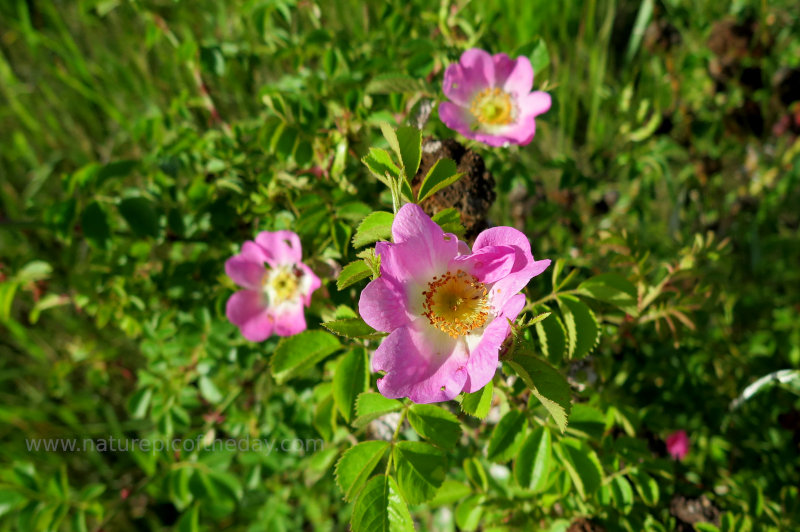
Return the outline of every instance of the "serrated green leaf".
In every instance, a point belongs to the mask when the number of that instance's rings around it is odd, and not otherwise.
[[[552,364],[557,364],[561,362],[566,351],[567,345],[567,335],[566,330],[559,316],[555,314],[551,314],[548,318],[536,323],[535,327],[542,352]]]
[[[460,437],[462,432],[460,424],[455,415],[437,406],[430,404],[414,404],[409,408],[408,417],[409,422],[416,432],[423,437],[440,446],[447,448],[453,448]]]
[[[400,410],[404,406],[401,402],[395,399],[389,399],[378,393],[370,392],[366,392],[359,395],[356,402],[356,418],[352,424],[359,429],[372,421],[386,414]]]
[[[372,478],[363,489],[355,502],[351,519],[352,532],[414,532],[414,525],[407,507],[400,494],[398,486],[392,477],[384,475],[379,475]]]
[[[518,484],[524,488],[539,491],[545,487],[551,464],[551,437],[549,429],[545,427],[535,427],[524,441],[514,464],[514,474]]]
[[[365,349],[359,347],[348,352],[341,359],[334,374],[333,385],[333,394],[336,405],[346,422],[350,422],[355,411],[355,402],[358,395],[366,391],[369,384],[369,376],[368,357]]]
[[[110,241],[111,231],[108,221],[108,217],[105,211],[98,202],[92,202],[82,211],[80,222],[84,236],[95,246],[101,249],[106,249]]]
[[[364,322],[362,318],[352,318],[340,319],[322,323],[325,328],[337,335],[349,338],[380,338],[386,334],[377,332]]]
[[[407,502],[412,505],[422,503],[434,498],[445,477],[446,471],[446,456],[444,452],[429,444],[422,442],[401,441],[394,446],[394,462],[396,466],[398,485]]]
[[[282,339],[275,350],[271,362],[271,371],[276,381],[280,384],[306,371],[322,359],[340,349],[341,344],[337,337],[327,332],[316,330],[306,330],[296,335]]]
[[[492,403],[494,387],[493,381],[489,381],[487,385],[482,389],[472,393],[465,393],[461,402],[461,407],[463,411],[479,419],[484,419],[488,414]]]
[[[518,351],[508,363],[532,391],[535,397],[540,400],[551,415],[562,432],[566,431],[567,421],[571,407],[571,393],[569,385],[561,373],[546,362],[529,354]]]
[[[363,279],[369,277],[372,273],[371,269],[364,260],[356,260],[343,267],[337,279],[337,289],[341,290],[354,284]]]
[[[344,495],[345,500],[350,501],[356,496],[386,452],[389,447],[389,443],[381,440],[372,440],[359,443],[346,451],[338,461],[335,470],[335,476],[337,484]]]
[[[159,225],[158,214],[153,204],[149,199],[142,197],[131,197],[122,200],[118,206],[119,212],[128,224],[134,234],[138,237],[151,237],[156,238],[159,234]]]
[[[603,470],[597,455],[586,442],[570,438],[564,438],[558,442],[557,447],[561,452],[563,460],[562,461],[580,496],[584,500],[600,488],[603,480]]]
[[[636,314],[636,304],[637,294],[636,287],[622,275],[614,273],[605,273],[593,277],[581,283],[577,288],[578,293],[616,306],[624,310],[628,313],[634,315]]]
[[[502,463],[507,461],[514,457],[524,440],[527,426],[527,419],[524,413],[518,410],[511,410],[504,415],[496,426],[489,441],[487,456],[489,460]]]
[[[575,297],[568,295],[559,295],[558,299],[566,327],[568,338],[568,355],[570,359],[582,358],[591,352],[599,340],[599,326],[594,314],[589,307]]]
[[[439,159],[430,169],[423,180],[418,192],[418,197],[417,202],[420,203],[437,192],[445,187],[451,185],[464,175],[457,172],[457,164],[451,159]]]
[[[461,212],[454,208],[448,208],[437,212],[432,216],[432,220],[441,227],[444,232],[456,234],[457,236],[461,237],[465,234],[466,230],[461,221]]]
[[[399,178],[401,171],[396,165],[392,159],[390,154],[386,150],[379,148],[370,148],[369,153],[362,158],[362,163],[365,164],[372,174],[387,186],[391,186],[389,179],[393,177],[395,179]]]
[[[389,240],[392,234],[391,229],[394,216],[392,213],[378,211],[371,214],[364,219],[359,225],[353,238],[353,246],[357,248],[381,240]]]
[[[396,130],[399,151],[396,152],[403,165],[406,178],[410,180],[416,175],[421,161],[422,145],[422,133],[418,128],[407,126],[403,126]]]

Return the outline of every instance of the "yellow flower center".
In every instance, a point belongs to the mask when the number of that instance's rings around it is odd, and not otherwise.
[[[452,337],[456,338],[484,325],[488,317],[489,306],[486,286],[471,275],[459,269],[455,274],[449,272],[439,277],[435,277],[428,285],[428,289],[422,293],[425,299],[423,305],[424,311],[422,315],[428,318],[430,323]]]
[[[480,123],[491,125],[507,125],[513,121],[513,116],[514,106],[510,95],[498,88],[486,88],[477,94],[473,99],[471,104],[470,111]]]
[[[298,288],[298,278],[292,270],[285,268],[281,268],[268,273],[263,280],[265,287],[277,301],[285,301],[293,298]]]

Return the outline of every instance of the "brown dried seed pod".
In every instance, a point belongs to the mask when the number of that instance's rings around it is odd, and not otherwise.
[[[496,198],[494,177],[487,170],[481,156],[452,139],[438,140],[429,137],[424,140],[423,145],[422,158],[419,170],[412,180],[412,187],[415,193],[419,190],[423,179],[432,166],[441,158],[450,158],[456,162],[458,171],[464,174],[457,182],[441,190],[423,202],[420,207],[430,216],[447,208],[455,208],[461,212],[461,220],[466,229],[465,239],[471,243],[480,232],[488,227],[486,218],[489,209]]]

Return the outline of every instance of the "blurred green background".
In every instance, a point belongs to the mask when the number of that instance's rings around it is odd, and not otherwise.
[[[484,528],[565,530],[573,516],[590,516],[610,530],[681,529],[670,497],[709,497],[720,512],[732,514],[727,529],[791,530],[798,524],[800,409],[798,377],[762,389],[733,411],[729,405],[755,380],[774,371],[800,368],[800,23],[795,2],[586,1],[392,2],[257,0],[230,1],[6,0],[0,3],[0,269],[0,530],[344,530],[351,512],[334,483],[332,466],[351,435],[324,410],[329,364],[291,386],[277,386],[265,369],[276,339],[257,346],[243,341],[222,311],[234,285],[224,275],[223,262],[259,229],[289,228],[301,234],[305,254],[328,282],[356,253],[347,245],[354,226],[367,213],[392,204],[358,160],[379,136],[378,122],[402,123],[440,93],[442,70],[469,46],[533,58],[537,88],[553,94],[553,108],[537,122],[537,136],[528,147],[492,151],[476,145],[497,181],[498,198],[489,220],[526,230],[537,258],[562,258],[583,277],[614,269],[659,293],[652,306],[631,324],[622,317],[602,319],[602,340],[590,359],[567,370],[582,386],[579,398],[605,417],[611,407],[625,413],[627,437],[658,456],[660,441],[672,430],[686,429],[692,440],[691,454],[653,500],[644,495],[626,512],[602,501],[564,502],[561,512],[537,501],[518,502],[504,487],[493,487],[510,505],[485,514]],[[195,437],[209,434],[280,438],[323,438],[331,444],[320,453],[192,453],[30,452],[26,438]],[[310,310],[311,327],[333,316],[337,305],[353,306],[357,292],[338,292],[330,281]],[[444,505],[415,511],[422,530],[453,530],[456,524]],[[589,436],[607,467],[621,456],[614,427]],[[425,132],[438,137],[453,136],[432,113]],[[481,452],[478,444],[460,451],[457,461]],[[546,293],[540,283],[528,295]]]

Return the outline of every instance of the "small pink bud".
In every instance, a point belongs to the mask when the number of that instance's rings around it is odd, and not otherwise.
[[[120,496],[122,500],[126,500],[129,496],[130,495],[130,491],[128,488],[124,488],[120,490]]]
[[[667,437],[666,442],[667,449],[672,458],[678,460],[682,460],[689,452],[690,441],[685,430],[679,430]]]

